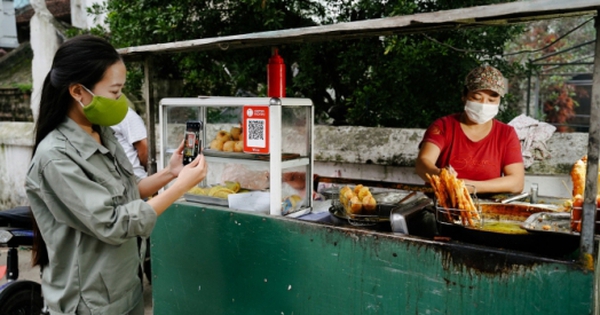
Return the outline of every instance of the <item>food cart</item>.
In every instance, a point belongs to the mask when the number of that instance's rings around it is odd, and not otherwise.
[[[182,201],[174,203],[159,219],[152,236],[152,260],[154,312],[160,314],[481,314],[598,314],[598,244],[594,238],[597,181],[596,176],[587,176],[582,230],[577,239],[578,248],[573,254],[554,256],[453,240],[449,241],[396,233],[384,229],[332,224],[330,216],[309,220],[277,215],[281,195],[271,194],[271,214],[242,211],[223,206]],[[332,25],[126,48],[119,51],[127,58],[142,58],[146,65],[146,79],[152,79],[152,54],[159,53],[213,49],[226,46],[230,49],[304,41],[351,38],[407,33],[490,24],[518,23],[541,19],[597,13],[600,1],[584,0],[561,1],[540,0],[511,3]],[[597,174],[600,141],[600,90],[593,89],[587,174]],[[146,98],[149,115],[150,143],[154,143],[154,113],[159,102],[151,84],[147,84]],[[593,86],[600,86],[600,46],[597,41]],[[270,159],[276,163],[281,161],[279,148]],[[312,162],[311,151],[307,162],[300,166],[309,169]],[[269,165],[270,170],[279,175],[280,169]],[[158,156],[153,146],[149,156]],[[277,177],[271,188],[281,183]]]

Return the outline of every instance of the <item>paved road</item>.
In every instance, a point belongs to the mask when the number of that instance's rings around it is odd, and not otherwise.
[[[31,268],[31,250],[26,248],[21,248],[18,250],[19,256],[19,279],[28,280],[39,282],[39,267]],[[144,277],[144,291],[145,311],[145,315],[153,315],[152,306],[152,292],[151,287]],[[8,249],[6,248],[0,248],[0,265],[6,265],[6,256]],[[0,281],[0,285],[6,283],[6,278],[2,278]]]

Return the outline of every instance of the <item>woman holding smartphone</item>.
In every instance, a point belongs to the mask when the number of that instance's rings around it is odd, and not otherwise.
[[[26,190],[33,215],[35,227],[33,263],[42,269],[42,292],[50,314],[143,314],[142,282],[139,271],[144,257],[138,248],[137,238],[150,236],[157,219],[171,204],[206,176],[207,166],[202,154],[186,166],[182,165],[183,141],[164,170],[138,181],[133,172],[132,166],[110,128],[124,119],[128,109],[122,90],[125,83],[126,69],[121,57],[107,41],[93,36],[78,36],[63,43],[54,56],[52,67],[45,79],[41,97],[39,118],[36,123],[34,152],[26,180]],[[169,188],[146,202],[144,200],[175,179]]]

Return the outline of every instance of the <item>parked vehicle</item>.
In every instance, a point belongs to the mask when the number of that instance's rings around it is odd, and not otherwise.
[[[0,211],[0,246],[8,247],[8,251],[6,256],[6,264],[0,266],[0,278],[6,277],[7,282],[0,286],[0,314],[40,315],[44,306],[40,283],[28,280],[18,280],[19,275],[18,248],[22,246],[32,247],[33,238],[32,221],[30,215],[29,207],[25,206],[21,206],[8,210]]]

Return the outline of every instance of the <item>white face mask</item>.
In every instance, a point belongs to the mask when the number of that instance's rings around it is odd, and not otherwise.
[[[478,124],[483,124],[489,121],[494,118],[497,114],[499,110],[499,105],[478,103],[478,102],[467,101],[464,108],[465,112],[470,120]]]

